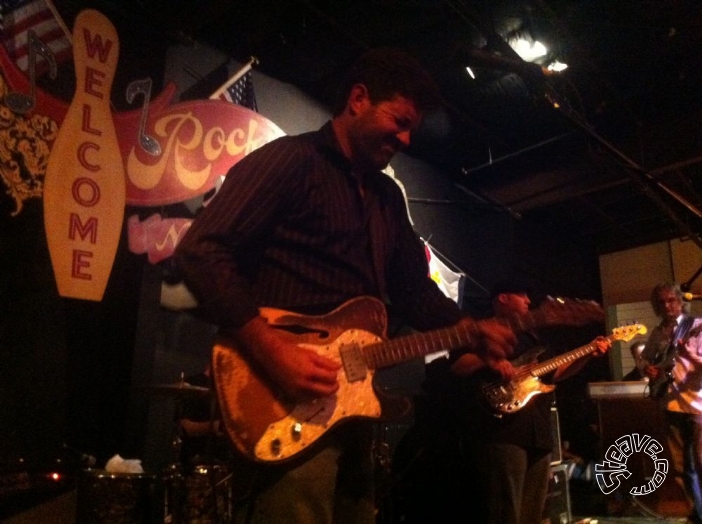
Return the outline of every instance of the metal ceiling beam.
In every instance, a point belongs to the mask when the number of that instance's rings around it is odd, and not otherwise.
[[[664,212],[665,212],[678,229],[682,236],[687,236],[702,250],[702,240],[697,232],[692,231],[688,226],[653,188],[653,186],[665,191],[690,209],[694,209],[697,216],[701,216],[699,211],[681,197],[665,186],[635,162],[595,132],[587,123],[583,122],[579,115],[567,104],[563,102],[549,85],[545,83],[545,98],[555,110],[566,117],[568,121],[586,133],[586,135],[595,140],[611,154],[623,161],[626,174],[638,185],[646,196]]]

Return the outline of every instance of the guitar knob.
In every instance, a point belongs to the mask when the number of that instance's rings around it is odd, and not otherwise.
[[[294,440],[298,440],[301,438],[302,430],[302,424],[298,422],[297,422],[292,426],[291,431],[292,437]]]
[[[277,438],[272,440],[270,444],[271,448],[271,453],[274,455],[278,455],[281,453],[282,445],[281,440]]]

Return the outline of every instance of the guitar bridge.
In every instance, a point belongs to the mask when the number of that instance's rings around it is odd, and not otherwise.
[[[344,344],[339,347],[339,352],[342,363],[348,382],[350,383],[358,381],[362,381],[366,378],[367,372],[367,367],[361,351],[361,347],[355,343]]]

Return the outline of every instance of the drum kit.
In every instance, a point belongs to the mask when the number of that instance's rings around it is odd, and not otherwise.
[[[202,463],[194,465],[181,463],[180,454],[181,437],[177,435],[172,442],[173,450],[178,459],[166,466],[160,474],[132,473],[114,473],[99,469],[87,469],[82,472],[78,483],[77,524],[229,524],[233,522],[233,504],[234,494],[231,469],[228,465],[219,463],[213,458],[204,457]],[[181,379],[178,383],[152,385],[143,387],[152,395],[165,395],[178,401],[210,399],[215,402],[210,388],[192,385]]]

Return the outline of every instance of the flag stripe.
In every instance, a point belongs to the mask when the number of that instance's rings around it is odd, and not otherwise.
[[[35,33],[54,53],[70,48],[69,42],[63,36],[63,32],[53,21],[44,21],[34,27],[30,27]],[[13,40],[13,49],[17,58],[26,57],[28,54],[28,31],[17,35]]]
[[[24,71],[28,70],[28,31],[33,30],[41,41],[53,52],[57,63],[70,59],[72,52],[71,42],[45,0],[35,0],[24,2],[8,0],[0,2],[0,7],[2,11],[2,42],[8,53],[17,63],[18,67]]]
[[[3,29],[9,36],[25,35],[27,30],[31,29],[33,25],[37,25],[54,17],[48,8],[47,8],[42,0],[36,0],[3,15]]]
[[[60,63],[68,59],[72,56],[72,47],[66,39],[62,38],[63,32],[59,27],[42,35],[36,34],[49,48],[53,52],[56,62]],[[21,69],[25,71],[28,69],[28,46],[26,46],[26,34],[25,32],[24,44],[20,51],[15,54],[16,62]]]

